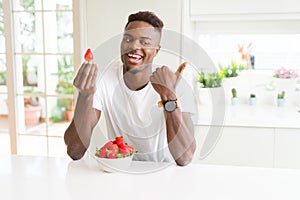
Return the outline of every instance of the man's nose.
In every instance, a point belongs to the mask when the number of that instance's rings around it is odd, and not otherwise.
[[[137,50],[141,49],[141,45],[139,41],[140,40],[134,40],[131,45],[132,50]]]

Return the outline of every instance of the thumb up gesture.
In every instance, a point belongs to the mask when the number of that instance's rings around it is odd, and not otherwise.
[[[179,82],[181,78],[181,74],[187,64],[187,62],[185,62],[181,64],[180,65],[175,73],[171,71],[168,67],[164,66],[157,68],[155,72],[154,71],[150,77],[150,81],[152,85],[155,90],[160,96],[162,100],[162,101],[173,100],[177,99],[175,91],[176,87]]]

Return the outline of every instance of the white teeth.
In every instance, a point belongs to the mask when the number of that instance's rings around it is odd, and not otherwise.
[[[129,57],[131,57],[135,58],[140,59],[142,56],[134,54],[128,54]]]

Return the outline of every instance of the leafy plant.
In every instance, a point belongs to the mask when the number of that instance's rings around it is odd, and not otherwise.
[[[73,61],[72,57],[68,56],[63,56],[58,58],[58,72],[53,75],[58,75],[58,81],[56,85],[56,90],[57,94],[68,95],[73,94],[74,92],[73,82],[74,72],[73,65]],[[70,110],[74,110],[73,99],[74,98],[66,98],[62,97],[64,98],[58,98],[57,101],[57,105],[52,109],[51,116],[51,120],[54,122],[59,122],[64,120],[64,115],[65,111]]]
[[[29,83],[28,78],[28,63],[31,58],[31,56],[29,55],[23,55],[22,58],[22,62],[23,78],[23,85],[26,86],[37,86],[37,83]],[[35,69],[35,74],[37,77],[37,69]]]
[[[235,88],[232,88],[232,96],[233,98],[237,98],[237,92]]]
[[[73,94],[74,90],[73,88],[73,84],[72,83],[68,83],[63,81],[60,81],[56,86],[56,92],[59,94]]]
[[[256,95],[252,93],[250,94],[250,98],[256,98]]]
[[[29,108],[27,107],[38,106],[40,105],[39,102],[39,98],[37,97],[24,97],[24,107]]]
[[[205,73],[204,72],[200,72],[199,75],[198,81],[201,85],[201,87],[206,88],[210,88],[221,87],[222,85],[222,78],[219,73],[215,72],[209,73],[205,75]]]
[[[6,84],[6,72],[5,71],[1,71],[0,74],[0,84]]]
[[[57,75],[59,80],[56,86],[56,92],[59,94],[73,94],[74,91],[73,86],[73,78],[74,74],[73,65],[73,59],[70,58],[66,56],[65,56],[58,60],[58,73],[55,75]]]
[[[241,65],[237,65],[236,61],[232,61],[231,64],[226,67],[219,65],[220,71],[220,73],[219,71],[221,77],[226,78],[234,77],[238,76],[238,73],[243,70],[246,69],[246,66],[239,64]]]
[[[285,97],[285,91],[281,91],[283,92],[278,93],[277,98],[280,99],[284,99]]]
[[[39,95],[43,94],[42,93],[41,91],[37,91],[33,86],[31,89],[24,90],[24,94],[26,94],[29,96],[25,97],[24,98],[24,106],[27,107],[38,106],[40,105],[39,100]]]

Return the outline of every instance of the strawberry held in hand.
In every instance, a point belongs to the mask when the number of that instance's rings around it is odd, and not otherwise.
[[[123,137],[121,136],[119,136],[115,138],[115,140],[107,142],[102,148],[98,149],[96,149],[96,151],[95,155],[101,158],[108,158],[112,159],[117,158],[123,158],[131,155],[137,152],[133,147],[125,143],[124,144]]]
[[[94,58],[93,54],[90,48],[88,48],[84,56],[84,59],[87,61],[92,61]]]

